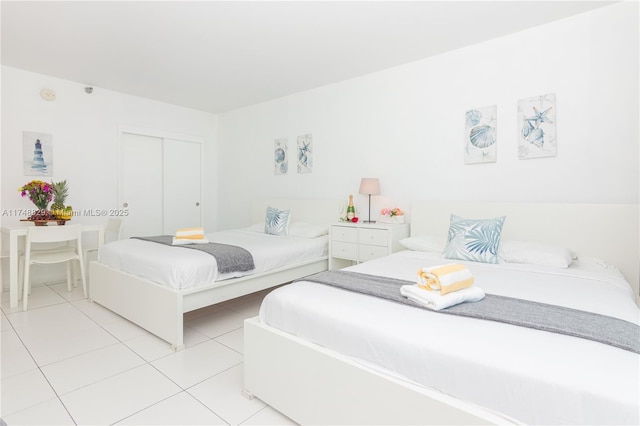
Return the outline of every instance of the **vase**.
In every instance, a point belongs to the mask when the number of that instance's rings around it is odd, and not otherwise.
[[[33,201],[34,204],[38,210],[45,210],[46,212],[49,202],[50,201],[37,201],[39,202]]]

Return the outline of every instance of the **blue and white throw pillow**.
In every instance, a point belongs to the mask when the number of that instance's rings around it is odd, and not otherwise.
[[[268,206],[266,210],[265,229],[265,233],[268,234],[280,236],[287,236],[290,218],[290,210],[282,210]]]
[[[448,242],[444,252],[444,258],[472,261],[486,263],[498,263],[498,254],[502,228],[506,217],[504,216],[490,219],[476,220],[467,219],[451,214],[450,223],[448,234]]]

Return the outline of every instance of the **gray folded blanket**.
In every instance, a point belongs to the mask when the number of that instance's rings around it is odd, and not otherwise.
[[[241,247],[231,245],[215,243],[179,245],[173,246],[173,236],[167,235],[144,237],[130,237],[132,238],[166,245],[178,248],[183,248],[199,250],[214,256],[220,273],[245,272],[255,269],[254,259],[249,251]]]
[[[496,295],[486,294],[484,300],[468,303],[463,303],[437,311],[430,311],[436,313],[455,315],[499,322],[587,339],[609,345],[640,354],[640,326],[624,320],[591,312],[531,301]],[[414,285],[414,282],[348,271],[336,270],[323,272],[306,277],[297,281],[309,281],[332,286],[347,290],[374,296],[420,308],[427,309],[400,295],[400,287],[404,285]]]

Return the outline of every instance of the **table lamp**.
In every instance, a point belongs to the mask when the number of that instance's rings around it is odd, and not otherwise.
[[[376,222],[371,220],[371,196],[380,194],[379,179],[377,178],[362,178],[359,191],[360,194],[365,194],[369,196],[369,220],[363,222],[365,223],[374,223]]]

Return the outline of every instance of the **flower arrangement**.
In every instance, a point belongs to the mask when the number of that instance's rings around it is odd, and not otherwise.
[[[400,216],[404,215],[404,212],[399,208],[387,209],[389,208],[383,208],[380,213],[383,216],[390,216],[388,217]]]
[[[404,212],[399,208],[395,208],[391,209],[387,208],[383,208],[380,212],[380,222],[385,223],[404,223]]]
[[[17,189],[21,192],[21,197],[28,197],[39,210],[46,210],[53,196],[53,189],[52,185],[46,182],[38,180],[34,180]]]

